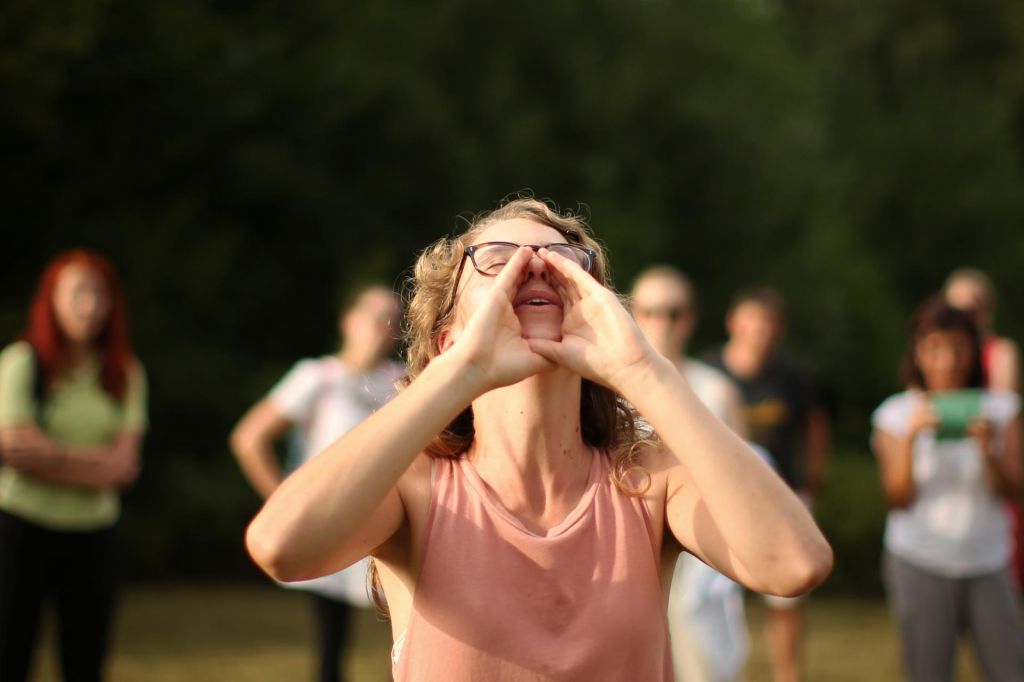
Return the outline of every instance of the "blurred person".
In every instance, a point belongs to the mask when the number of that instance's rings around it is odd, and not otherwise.
[[[937,297],[923,303],[914,314],[903,367],[904,384],[911,388],[888,398],[874,411],[872,440],[889,509],[884,538],[884,575],[890,609],[900,631],[906,675],[913,682],[942,682],[952,680],[959,633],[968,630],[986,678],[997,682],[1024,680],[1024,625],[1008,577],[1009,545],[1002,502],[1017,494],[1021,478],[1019,395],[1003,389],[983,389],[980,335],[971,317]],[[975,401],[968,409],[950,409],[951,399]]]
[[[722,348],[704,356],[705,362],[722,371],[739,386],[745,407],[744,413],[750,439],[767,450],[783,479],[811,509],[823,479],[830,431],[828,416],[808,375],[780,350],[785,320],[784,302],[780,294],[771,288],[756,288],[739,293],[732,302],[726,316],[728,339]],[[776,682],[795,682],[802,677],[801,665],[803,630],[802,601],[767,597],[766,629],[769,654]]]
[[[997,299],[995,287],[987,274],[975,268],[961,267],[950,274],[944,285],[944,295],[949,304],[970,314],[981,335],[981,348],[982,368],[985,385],[991,388],[998,388],[1020,393],[1020,349],[1012,339],[998,336],[993,330]]]
[[[20,339],[0,351],[0,640],[0,681],[15,682],[27,680],[45,600],[55,600],[60,670],[67,681],[102,680],[114,611],[118,569],[116,529],[119,515],[119,490],[131,484],[139,473],[141,441],[146,427],[146,382],[143,369],[133,354],[122,294],[114,269],[103,256],[88,250],[72,250],[57,255],[44,270],[30,307],[28,324]]]
[[[333,441],[356,426],[394,395],[397,381],[404,371],[401,365],[390,360],[400,320],[400,306],[397,296],[388,288],[375,285],[360,289],[342,309],[338,319],[341,347],[335,354],[298,361],[270,392],[242,417],[229,438],[231,447],[247,479],[260,496],[266,499],[279,487],[288,473],[278,464],[273,445],[290,433],[298,436],[297,453],[301,464],[328,447]],[[351,630],[352,608],[370,606],[367,590],[368,560],[364,559],[341,571],[315,580],[295,582],[284,586],[307,590],[311,596],[317,626],[318,646],[318,679],[322,682],[336,682],[342,678],[342,658]]]
[[[371,553],[390,609],[395,680],[672,679],[664,603],[667,578],[682,546],[733,578],[761,591],[792,596],[812,588],[831,570],[831,550],[798,499],[747,446],[701,404],[675,367],[651,348],[606,280],[606,258],[582,220],[531,199],[517,199],[475,219],[464,234],[436,242],[418,258],[408,313],[408,386],[393,400],[282,483],[250,525],[246,542],[255,560],[277,579],[306,579],[334,571]],[[636,407],[665,443],[642,436],[629,405]]]
[[[725,682],[738,679],[749,652],[749,642],[744,615],[741,586],[711,568],[689,553],[683,551],[678,558],[673,573],[668,605],[669,626],[676,679],[688,682]],[[657,265],[644,270],[635,279],[630,295],[631,307],[638,326],[653,349],[670,361],[683,375],[694,392],[710,411],[738,435],[745,437],[746,431],[738,389],[724,374],[700,361],[686,356],[686,346],[696,326],[698,316],[696,295],[689,278],[673,266]]]
[[[993,323],[996,311],[997,294],[993,282],[983,271],[970,267],[960,267],[949,275],[944,286],[944,294],[947,302],[971,315],[981,335],[981,349],[982,369],[985,387],[998,388],[1020,393],[1020,351],[1018,345],[1011,339],[999,336],[993,331]],[[1006,511],[1009,517],[1012,564],[1011,576],[1019,594],[1024,584],[1024,516],[1019,498],[1006,501]]]

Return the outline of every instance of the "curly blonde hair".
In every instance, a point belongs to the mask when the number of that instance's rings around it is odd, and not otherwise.
[[[596,252],[591,274],[603,285],[613,290],[606,254],[581,216],[559,210],[548,203],[531,198],[515,198],[493,211],[475,216],[461,235],[436,241],[420,254],[408,283],[405,332],[407,373],[403,381],[405,385],[411,383],[438,354],[440,335],[455,322],[456,277],[465,256],[465,249],[488,227],[507,220],[524,219],[548,226],[563,234],[568,241]],[[642,495],[650,485],[650,476],[638,463],[638,446],[651,440],[638,426],[637,412],[619,395],[610,389],[583,379],[580,412],[582,438],[587,445],[609,454],[612,460],[612,478],[616,486],[626,494]],[[470,406],[451,422],[427,447],[426,453],[432,457],[459,458],[470,448],[474,435],[472,408]],[[640,473],[639,484],[630,483],[630,472]]]

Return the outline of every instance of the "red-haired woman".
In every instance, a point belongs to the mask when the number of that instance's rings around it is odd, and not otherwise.
[[[0,680],[15,682],[27,679],[44,597],[55,597],[62,669],[65,680],[101,680],[115,594],[114,527],[119,515],[118,490],[132,482],[139,472],[139,452],[145,421],[145,376],[131,349],[122,296],[113,267],[101,256],[90,251],[74,250],[60,254],[46,267],[31,305],[28,326],[20,339],[0,352],[0,628]]]

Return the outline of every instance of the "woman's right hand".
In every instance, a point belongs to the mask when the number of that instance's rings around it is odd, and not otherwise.
[[[459,357],[480,395],[492,389],[514,384],[532,375],[553,369],[556,364],[532,350],[527,340],[523,338],[521,325],[513,307],[513,302],[526,275],[527,268],[534,255],[532,248],[522,246],[494,279],[490,287],[477,298],[464,327],[453,332],[442,343],[442,353]]]
[[[34,467],[45,466],[61,458],[57,447],[37,428],[30,426],[19,426],[0,430],[0,449],[3,453],[3,460],[11,467],[22,470],[30,470]]]
[[[911,415],[907,437],[912,440],[924,429],[929,428],[937,428],[941,422],[937,412],[933,406],[923,395],[916,405]]]

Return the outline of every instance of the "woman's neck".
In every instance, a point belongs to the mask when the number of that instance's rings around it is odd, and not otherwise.
[[[68,341],[63,350],[61,365],[65,371],[73,371],[85,363],[95,354],[95,350],[90,343]]]
[[[579,377],[562,369],[529,378],[514,385],[490,391],[473,402],[475,437],[468,456],[481,477],[494,489],[510,509],[526,514],[541,513],[550,507],[552,500],[570,498],[574,502],[585,486],[591,464],[592,452],[583,442],[580,427],[580,400],[582,385]]]

